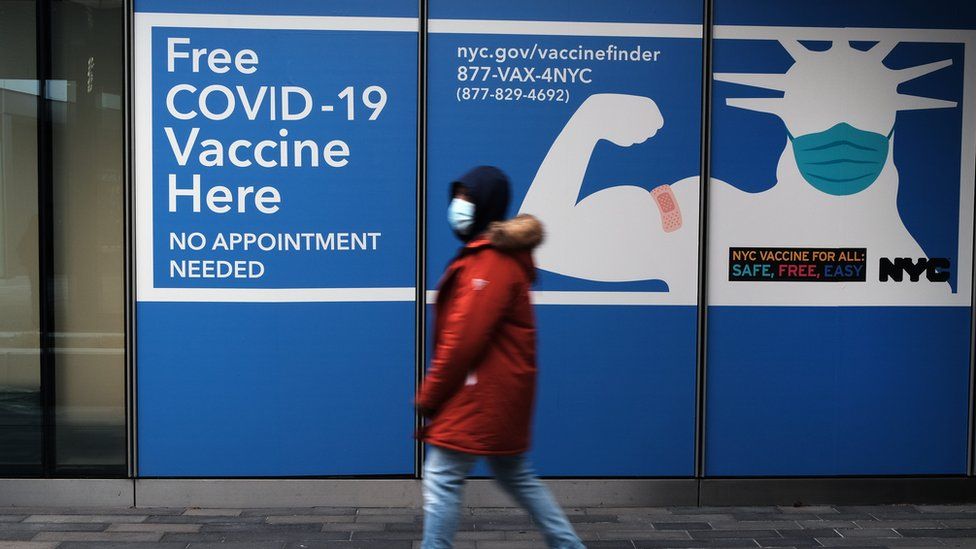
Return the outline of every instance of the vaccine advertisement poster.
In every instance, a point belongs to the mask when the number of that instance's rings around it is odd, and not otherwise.
[[[411,399],[427,354],[439,278],[462,246],[447,222],[452,183],[475,166],[496,166],[511,180],[507,217],[531,213],[543,223],[546,238],[534,253],[538,276],[531,292],[537,326],[539,379],[530,456],[540,475],[555,477],[637,478],[958,475],[967,473],[971,378],[976,82],[976,7],[937,8],[917,0],[797,3],[768,0],[715,0],[711,33],[701,2],[427,0],[422,21],[418,2],[383,0],[371,3],[136,0],[133,13],[132,80],[138,473],[144,477],[318,477],[415,475],[419,448]]]
[[[880,3],[825,2],[799,7],[774,6],[772,2],[716,1],[712,118],[712,178],[709,191],[708,288],[708,371],[705,474],[716,476],[963,474],[966,470],[969,405],[976,103],[976,34],[959,9],[936,9],[918,2],[885,2],[882,15],[870,8]]]
[[[409,388],[413,382],[416,242],[417,5],[386,1],[352,14],[335,3],[298,2],[281,9],[267,2],[144,2],[136,2],[135,75],[136,173],[141,473],[151,475],[389,474],[411,472],[413,464]],[[227,451],[241,457],[228,461]]]
[[[695,381],[702,33],[700,4],[667,2],[576,4],[568,11],[566,1],[518,5],[508,2],[436,2],[431,2],[429,24],[427,238],[428,291],[435,292],[438,276],[460,246],[444,216],[452,181],[479,164],[497,165],[512,181],[512,199],[508,214],[529,213],[543,222],[547,238],[534,254],[540,277],[533,290],[538,325],[540,378],[533,459],[542,474],[566,476],[691,476],[694,469]]]

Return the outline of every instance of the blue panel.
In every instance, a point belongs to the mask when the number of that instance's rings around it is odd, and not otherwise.
[[[576,0],[537,0],[530,2],[515,0],[462,1],[455,0],[429,0],[429,17],[437,19],[478,19],[501,20],[626,22],[671,23],[684,23],[701,24],[703,3],[696,0],[659,0],[635,2],[631,0],[602,0],[598,2],[583,2]]]
[[[778,0],[715,0],[715,23],[722,25],[776,25],[822,27],[846,27],[943,28],[976,28],[976,4],[969,0],[946,0],[935,2],[924,0],[819,0],[815,2],[793,2]]]
[[[970,334],[970,308],[891,308],[709,307],[706,474],[710,476],[762,476],[964,474],[966,469]]]
[[[540,306],[536,308],[539,333],[539,389],[530,456],[539,473],[546,476],[575,477],[597,476],[616,477],[654,476],[659,477],[681,477],[694,475],[695,383],[695,307]],[[491,476],[483,460],[473,471],[475,476]]]
[[[777,196],[771,187],[789,180],[792,167],[779,156],[805,122],[861,122],[892,137],[891,157],[897,172],[897,211],[891,212],[893,197],[861,215],[838,207],[836,217],[824,216],[847,233],[816,235],[814,229],[798,236],[788,227],[768,238],[785,245],[790,238],[826,245],[846,237],[878,255],[903,223],[910,245],[898,255],[948,259],[952,291],[970,266],[959,263],[960,237],[968,232],[957,214],[967,206],[959,187],[972,165],[962,147],[962,137],[972,131],[963,125],[964,80],[967,61],[962,33],[922,33],[912,42],[898,42],[900,34],[888,32],[893,41],[878,46],[855,28],[976,28],[976,3],[960,0],[934,3],[917,0],[789,2],[769,0],[716,0],[715,17],[717,25],[746,25],[758,32],[738,29],[734,39],[715,40],[715,73],[789,75],[776,86],[777,76],[766,77],[767,87],[716,81],[713,108],[713,176],[740,190]],[[706,471],[709,476],[751,476],[959,474],[966,471],[970,346],[970,308],[889,307],[909,300],[910,289],[885,301],[871,297],[867,288],[851,283],[831,305],[874,304],[878,307],[710,307],[709,316]],[[850,84],[851,93],[834,101],[789,103],[801,94],[830,96],[792,87],[799,81],[809,88],[817,83],[797,76],[828,56],[867,61],[865,74],[843,71],[843,63],[829,68]],[[960,103],[958,107],[911,109],[891,100],[895,93]],[[943,69],[901,82],[872,77],[948,60]],[[831,34],[804,27],[851,28],[849,41],[808,41],[806,37]],[[803,46],[793,49],[789,40],[770,40],[761,26],[784,26]],[[720,282],[722,290],[709,295],[723,300],[739,289],[760,302],[764,294],[754,286],[733,288]],[[794,284],[797,296],[809,303],[817,288]],[[797,207],[786,188],[779,195],[784,211]],[[878,281],[877,263],[868,266],[869,283]],[[890,230],[883,230],[886,216],[896,220]],[[730,36],[733,30],[718,28],[716,36]],[[865,105],[880,106],[876,117]],[[733,208],[731,201],[712,208]]]
[[[699,168],[701,39],[587,36],[583,29],[580,36],[433,33],[429,36],[428,209],[428,286],[431,290],[460,245],[445,221],[449,184],[468,169],[483,164],[499,166],[512,181],[511,216],[518,211],[551,148],[591,96],[610,93],[629,110],[606,109],[593,124],[577,121],[572,130],[593,141],[592,155],[584,169],[561,175],[568,189],[578,188],[576,203],[604,190],[624,186],[648,190],[698,175]],[[535,306],[539,331],[539,387],[532,457],[540,473],[550,476],[688,476],[694,475],[695,353],[696,310],[693,295],[672,301],[683,306],[579,305],[548,304]],[[457,19],[650,22],[701,24],[701,2],[589,2],[437,1],[430,4],[430,18]],[[535,290],[564,292],[570,301],[579,292],[670,292],[666,280],[628,278],[626,282],[608,282],[563,270],[540,270]],[[652,139],[635,139],[630,146],[612,143],[610,134],[624,121],[645,120],[638,100],[654,102],[665,122]],[[660,51],[654,62],[582,59],[582,51]],[[562,81],[542,78],[508,79],[510,72],[538,77],[564,70],[588,70],[586,81]],[[581,57],[546,59],[532,53],[542,51],[570,52]],[[622,255],[639,253],[608,237],[606,246]],[[545,100],[547,90],[562,93],[559,100]],[[602,122],[612,116],[617,124]],[[488,473],[482,465],[475,473]]]
[[[205,20],[188,14],[184,17],[143,17],[144,24],[167,23],[136,32],[137,126],[137,147],[137,193],[139,219],[138,390],[140,476],[238,477],[243,476],[398,475],[413,473],[415,343],[417,38],[409,20],[403,31],[292,30],[272,28],[283,19],[218,17]],[[349,2],[197,2],[144,0],[137,10],[223,14],[415,16],[418,3],[406,1]],[[278,202],[256,204],[264,186]],[[219,270],[233,262],[249,265],[246,271]]]
[[[694,473],[695,378],[696,307],[539,306],[536,311],[539,330],[540,379],[533,458],[541,473],[554,476],[690,476]]]
[[[413,303],[340,304],[237,304],[139,303],[138,314],[140,360],[138,365],[139,469],[140,476],[263,476],[411,474],[413,469],[412,408],[414,346],[412,324],[414,309]]]
[[[256,15],[268,14],[273,15],[306,15],[351,16],[414,17],[418,15],[418,2],[407,0],[370,0],[366,1],[314,0],[289,0],[285,2],[270,2],[262,0],[135,0],[135,12],[189,13],[210,13]]]

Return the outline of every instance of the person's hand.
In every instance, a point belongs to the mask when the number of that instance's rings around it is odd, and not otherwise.
[[[642,143],[657,133],[663,126],[663,117],[656,103],[648,97],[633,95],[604,93],[592,95],[586,99],[573,116],[573,124],[577,126],[577,131],[587,132],[600,139],[606,139],[619,146],[624,147]]]

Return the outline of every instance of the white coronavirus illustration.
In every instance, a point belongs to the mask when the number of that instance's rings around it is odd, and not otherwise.
[[[716,81],[781,92],[782,97],[741,97],[727,99],[727,106],[781,119],[788,133],[777,163],[775,186],[753,194],[736,188],[751,182],[710,181],[708,265],[716,274],[728,271],[730,247],[809,247],[866,249],[869,272],[877,267],[879,258],[898,257],[925,258],[925,253],[902,222],[898,207],[898,173],[892,152],[898,111],[956,108],[956,102],[899,93],[899,85],[952,65],[951,59],[895,70],[883,63],[898,42],[880,42],[864,51],[838,39],[825,51],[812,51],[798,41],[779,41],[794,61],[785,73],[716,73]],[[536,215],[548,226],[548,239],[536,257],[542,269],[587,280],[606,281],[665,280],[672,292],[694,292],[698,233],[699,177],[691,177],[674,182],[642,182],[644,186],[616,185],[579,199],[580,190],[593,149],[602,138],[624,148],[651,139],[666,121],[651,97],[600,93],[586,99],[559,134],[542,163],[520,209]],[[944,296],[952,292],[948,283],[884,285],[872,271],[853,298],[847,284],[804,285],[804,291],[838,302],[883,302],[891,295]],[[793,284],[742,283],[734,288],[718,276],[713,285],[720,295],[736,292],[745,303],[761,294],[760,300],[787,301],[796,290]]]

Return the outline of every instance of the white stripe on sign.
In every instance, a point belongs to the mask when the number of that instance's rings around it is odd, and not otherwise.
[[[187,28],[227,28],[250,29],[299,30],[387,31],[398,32],[419,32],[419,22],[418,18],[400,17],[364,17],[269,15],[244,15],[180,13],[158,13],[136,12],[137,25],[142,20],[148,21],[151,26],[157,26]]]
[[[519,35],[588,36],[623,37],[688,38],[701,38],[703,34],[703,25],[687,24],[617,23],[589,22],[482,20],[450,19],[431,19],[428,24],[429,33],[478,34]]]
[[[222,288],[218,289],[200,288],[145,288],[138,292],[138,302],[366,302],[412,302],[416,300],[416,289],[412,287],[397,287],[393,288],[330,288],[266,289]]]
[[[574,291],[532,291],[529,296],[535,305],[619,305],[623,306],[648,305],[664,305],[695,306],[695,303],[681,303],[672,293],[664,292]],[[426,304],[432,304],[436,302],[438,291],[429,289],[426,293]]]
[[[973,30],[941,29],[871,28],[841,27],[746,26],[734,25],[715,25],[714,30],[714,39],[773,40],[796,40],[829,41],[854,40],[865,41],[893,40],[899,42],[937,42],[964,43],[972,41],[976,35]]]

